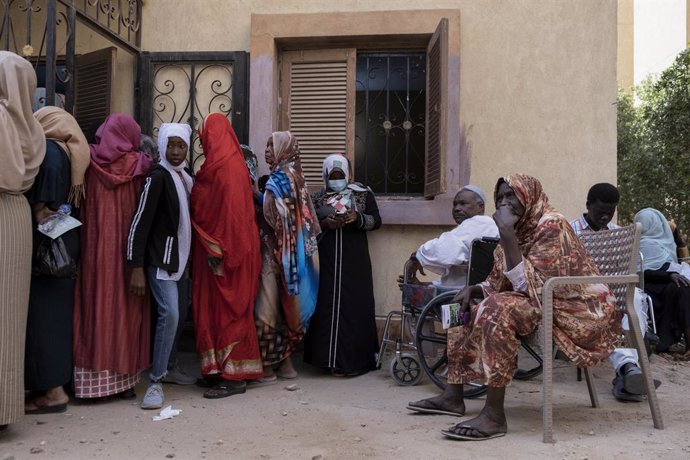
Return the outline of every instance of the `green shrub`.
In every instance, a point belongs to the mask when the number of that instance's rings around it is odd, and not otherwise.
[[[655,207],[679,224],[682,232],[686,234],[690,229],[690,145],[690,49],[679,54],[674,63],[655,79],[649,79],[635,89],[638,104],[634,104],[633,97],[623,92],[619,92],[617,105],[618,149],[618,183],[621,194],[621,202],[619,206],[619,221],[624,224],[631,222],[635,212],[644,207]]]

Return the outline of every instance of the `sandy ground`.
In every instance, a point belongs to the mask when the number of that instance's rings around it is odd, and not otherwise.
[[[689,413],[690,409],[690,363],[674,363],[654,355],[652,362],[656,377],[664,381],[658,392],[666,430],[653,429],[648,403],[619,403],[610,394],[611,367],[607,364],[596,367],[595,374],[601,406],[598,410],[590,407],[585,382],[577,382],[573,366],[556,360],[554,402],[555,444],[542,444],[541,439],[541,378],[515,382],[509,387],[506,399],[509,432],[506,437],[483,442],[459,442],[444,439],[439,431],[461,420],[455,417],[416,415],[405,409],[406,403],[437,393],[436,387],[426,379],[412,388],[399,386],[391,379],[387,367],[360,377],[347,379],[335,378],[304,365],[299,366],[300,377],[293,381],[281,381],[276,385],[251,389],[245,394],[218,400],[202,399],[202,389],[194,386],[165,385],[166,401],[183,412],[171,420],[153,422],[153,412],[140,410],[137,402],[115,401],[90,405],[73,403],[65,414],[28,416],[0,436],[0,459],[166,458],[191,459],[346,459],[359,458],[404,459],[486,458],[623,459],[647,458],[690,459]],[[468,416],[476,414],[484,402],[480,399],[468,401]],[[136,390],[140,397],[146,389],[142,382]],[[298,388],[292,392],[285,387],[294,383]],[[188,356],[186,366],[195,367]]]

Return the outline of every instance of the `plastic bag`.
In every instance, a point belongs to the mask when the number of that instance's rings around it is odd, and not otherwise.
[[[54,239],[43,239],[37,248],[33,266],[33,274],[51,276],[59,278],[75,278],[77,271],[77,266],[76,262],[69,254],[62,238],[59,237]]]

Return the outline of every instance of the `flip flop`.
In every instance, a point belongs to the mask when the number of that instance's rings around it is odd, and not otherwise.
[[[255,379],[247,380],[246,384],[247,388],[254,388],[276,384],[278,381],[277,375],[272,375],[274,376],[259,378],[261,379]]]
[[[444,409],[436,404],[427,399],[416,402],[419,403],[423,402],[428,405],[425,407],[418,404],[410,403],[405,407],[409,410],[425,414],[446,415],[460,417],[462,417],[466,414],[458,412]]]
[[[219,399],[231,396],[237,394],[241,394],[246,392],[247,385],[243,381],[240,386],[236,386],[232,385],[229,381],[223,381],[218,383],[208,390],[204,392],[203,397],[207,399]]]
[[[66,412],[67,408],[67,402],[62,404],[50,405],[39,406],[35,409],[25,410],[25,415],[35,415],[46,414],[61,413]]]
[[[450,430],[441,430],[442,434],[447,437],[455,440],[468,441],[482,441],[486,440],[505,436],[506,432],[489,433],[483,430],[477,428],[470,425],[457,425]],[[453,432],[454,429],[466,429],[473,430],[479,433],[481,436],[462,435]]]

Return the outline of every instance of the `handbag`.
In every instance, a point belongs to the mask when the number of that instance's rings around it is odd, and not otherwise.
[[[77,266],[76,261],[72,258],[68,252],[64,242],[60,236],[54,239],[46,238],[39,243],[36,252],[33,267],[33,274],[36,275],[50,276],[60,278],[72,278],[76,277],[77,271]]]

